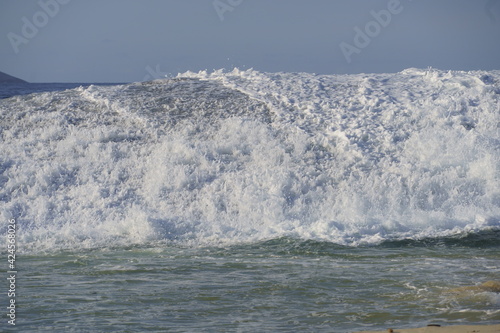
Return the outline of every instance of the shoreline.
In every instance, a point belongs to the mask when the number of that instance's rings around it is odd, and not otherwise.
[[[495,333],[500,332],[500,324],[484,325],[479,324],[477,325],[464,325],[442,326],[429,326],[417,328],[400,329],[394,328],[389,328],[385,330],[381,331],[360,331],[355,333],[419,333],[423,332],[424,333]]]

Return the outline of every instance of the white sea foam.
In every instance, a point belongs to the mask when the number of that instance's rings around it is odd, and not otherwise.
[[[184,73],[175,78],[121,86],[91,87],[0,100],[1,151],[0,160],[0,220],[15,218],[19,224],[18,238],[20,247],[29,250],[71,249],[165,241],[186,244],[236,243],[286,236],[325,240],[343,244],[377,243],[386,239],[430,237],[500,227],[500,72],[446,72],[435,70],[409,69],[397,74],[323,76],[303,74],[248,71]]]

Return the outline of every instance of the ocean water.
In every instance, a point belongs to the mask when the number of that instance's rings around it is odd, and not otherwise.
[[[92,85],[101,86],[113,85],[115,84],[97,83],[34,83],[0,83],[0,99],[16,96],[26,95],[34,93],[49,92],[53,92],[66,90],[80,87],[84,87]]]
[[[176,78],[120,85],[69,85],[14,93],[12,87],[1,87],[0,112],[0,231],[8,236],[10,224],[16,224],[16,326],[8,325],[6,313],[1,328],[27,331],[122,332],[162,331],[175,332],[341,332],[441,324],[500,323],[500,294],[495,291],[452,289],[500,279],[500,71],[454,72],[412,69],[393,74],[319,75],[301,73],[268,73],[234,70],[178,74]],[[7,241],[1,249],[7,271]]]

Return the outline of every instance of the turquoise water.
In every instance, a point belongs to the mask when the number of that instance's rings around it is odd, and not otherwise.
[[[390,327],[416,327],[429,324],[499,323],[500,319],[500,294],[486,292],[456,294],[447,292],[451,288],[469,285],[500,278],[500,249],[497,231],[469,237],[390,242],[375,246],[351,248],[326,242],[305,241],[285,238],[222,248],[215,247],[189,248],[157,244],[153,246],[99,249],[84,251],[21,256],[18,260],[18,331],[113,332],[142,332],[146,331],[195,332],[350,332],[365,329],[386,329]]]

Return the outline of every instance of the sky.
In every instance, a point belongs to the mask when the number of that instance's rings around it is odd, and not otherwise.
[[[0,71],[31,82],[126,82],[150,80],[192,71],[241,68],[269,72],[305,72],[321,74],[336,74],[398,72],[406,68],[434,68],[446,70],[500,70],[500,0],[22,0],[0,0]]]

